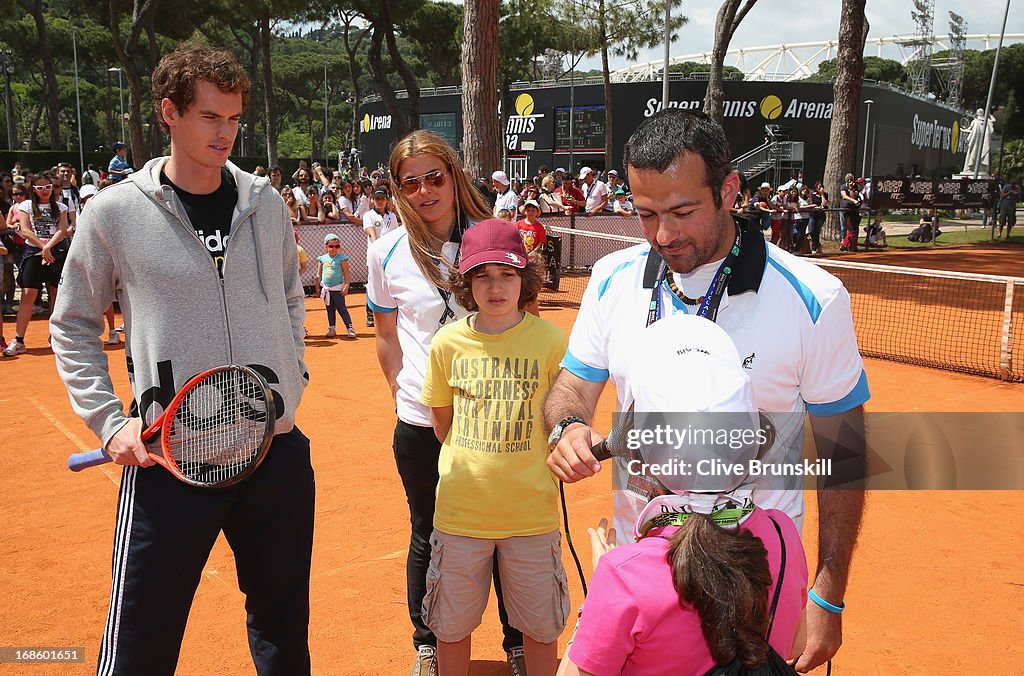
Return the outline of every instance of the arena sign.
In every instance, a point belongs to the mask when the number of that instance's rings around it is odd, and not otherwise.
[[[754,118],[758,115],[766,121],[794,119],[832,119],[833,103],[826,101],[811,101],[792,98],[785,101],[775,94],[769,94],[759,99],[737,100],[727,100],[723,102],[723,118]],[[704,99],[698,99],[667,102],[669,108],[680,108],[686,110],[699,110],[703,109]],[[647,99],[643,115],[648,118],[664,108],[659,98],[652,97]]]
[[[598,83],[513,89],[502,105],[507,112],[501,128],[505,155],[518,164],[513,172],[531,176],[542,165],[578,170],[585,165],[602,172],[614,168],[622,172],[622,150],[633,131],[661,107],[661,82],[655,82],[612,83],[611,100],[606,100],[604,86]],[[870,119],[865,106],[860,107],[855,128],[857,159],[847,170],[859,172],[867,140],[866,172],[871,175],[917,176],[936,177],[957,173],[963,165],[963,134],[960,129],[961,111],[879,85],[864,84],[861,100],[872,99]],[[835,106],[832,82],[779,82],[730,80],[724,83],[724,124],[732,158],[738,157],[766,143],[766,125],[776,125],[782,138],[803,143],[801,157],[787,161],[769,176],[764,172],[747,178],[758,183],[763,180],[785,182],[793,171],[801,169],[809,182],[822,178]],[[386,162],[396,137],[394,123],[386,127],[375,121],[391,114],[379,100],[364,104],[359,112],[364,121],[359,136],[361,159],[372,167]],[[445,118],[450,137],[460,143],[464,132],[461,97],[454,93],[420,98],[420,124],[429,128],[430,120]],[[670,81],[669,106],[694,111],[702,109],[708,82],[700,80]],[[605,113],[611,107],[612,114],[611,149],[607,148]],[[573,135],[568,134],[569,104],[573,105]],[[865,134],[865,121],[871,126]]]
[[[998,193],[995,181],[985,179],[981,180],[969,179],[950,179],[896,178],[880,177],[874,179],[872,183],[871,208],[875,210],[887,210],[914,208],[962,209],[991,207],[995,202]]]

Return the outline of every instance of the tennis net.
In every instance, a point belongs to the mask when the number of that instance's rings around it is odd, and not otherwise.
[[[1019,382],[1024,381],[1024,278],[1017,278],[859,263],[826,259],[812,260],[841,280],[850,294],[854,324],[862,354],[871,357]],[[578,307],[594,263],[603,256],[644,241],[637,219],[605,217],[577,220],[572,224],[545,218],[547,230],[558,238],[559,260],[557,291],[545,290],[541,295],[542,305]]]

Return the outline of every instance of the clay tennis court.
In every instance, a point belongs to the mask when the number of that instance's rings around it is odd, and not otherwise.
[[[1011,673],[1024,659],[1017,614],[1024,601],[1024,576],[1019,561],[1024,539],[1016,519],[1024,508],[1024,492],[877,492],[870,493],[846,602],[844,644],[833,666],[836,674]],[[408,535],[407,508],[390,449],[394,409],[377,364],[372,331],[362,326],[364,296],[349,297],[360,339],[320,339],[327,326],[321,301],[308,298],[308,359],[312,380],[298,413],[298,424],[312,440],[318,492],[311,598],[311,643],[314,674],[404,674],[411,664],[410,625],[406,614],[404,562]],[[0,645],[86,647],[85,665],[0,666],[0,673],[92,674],[107,610],[118,471],[110,466],[74,475],[64,467],[68,452],[91,448],[96,440],[72,412],[45,341],[44,322],[37,320],[29,332],[27,355],[0,362],[0,406],[5,424],[0,429],[0,515],[0,569],[5,589],[0,624]],[[180,674],[253,674],[245,633],[243,599],[237,588],[231,552],[222,538],[212,552],[194,603],[179,662]],[[866,364],[873,397],[866,408],[872,411],[1024,411],[1024,385],[871,359]],[[589,576],[591,555],[585,529],[611,513],[610,472],[566,489],[572,535]],[[475,638],[473,674],[506,674],[494,599]],[[129,398],[122,345],[106,350],[119,394]],[[1024,274],[1020,249],[997,255],[1000,274]],[[813,495],[808,495],[808,515],[802,532],[813,557],[816,525]],[[545,309],[544,316],[568,330],[576,314],[572,309]],[[597,427],[609,427],[614,399],[609,387],[598,410]],[[574,607],[583,599],[567,548],[565,556]],[[1008,440],[1007,452],[1020,453],[1020,440]],[[937,267],[944,254],[930,258],[927,267]]]

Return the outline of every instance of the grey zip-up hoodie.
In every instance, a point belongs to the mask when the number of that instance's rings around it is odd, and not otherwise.
[[[206,369],[227,364],[248,365],[262,374],[274,390],[277,407],[276,435],[293,429],[295,411],[309,378],[303,358],[304,303],[294,236],[285,204],[266,179],[253,176],[227,163],[239,191],[220,277],[211,255],[189,222],[183,205],[171,187],[160,183],[160,171],[168,157],[151,159],[142,169],[93,197],[80,217],[64,269],[51,322],[52,344],[59,372],[69,392],[73,408],[105,445],[129,419],[115,394],[99,336],[103,331],[103,311],[116,296],[125,319],[126,356],[136,409],[147,425],[153,422],[188,379]]]

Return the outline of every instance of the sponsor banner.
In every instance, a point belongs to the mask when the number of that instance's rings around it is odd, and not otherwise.
[[[996,199],[998,189],[995,181],[986,179],[936,179],[879,177],[872,180],[871,208],[875,210],[887,210],[913,208],[960,209],[992,207]]]

